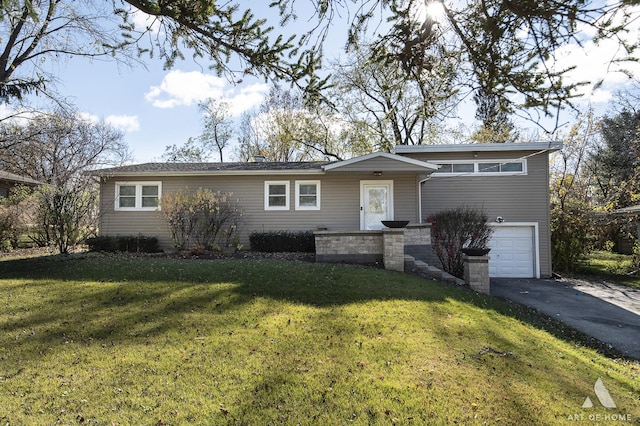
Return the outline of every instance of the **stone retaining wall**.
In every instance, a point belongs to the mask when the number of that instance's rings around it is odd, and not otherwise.
[[[316,262],[383,263],[386,269],[404,271],[404,254],[415,254],[431,252],[430,245],[430,225],[424,225],[411,225],[406,228],[398,229],[392,229],[386,228],[382,230],[368,231],[327,231],[323,230],[315,232],[316,252]]]
[[[383,262],[383,250],[382,231],[315,231],[316,258],[316,262],[341,262],[368,263]]]
[[[431,224],[409,224],[405,230],[405,253],[423,261],[429,264],[440,264],[431,248]]]

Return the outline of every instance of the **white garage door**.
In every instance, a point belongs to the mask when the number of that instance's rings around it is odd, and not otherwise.
[[[507,277],[530,278],[536,276],[534,266],[535,262],[534,239],[534,227],[530,226],[496,226],[489,244],[490,249],[489,272],[490,277]]]

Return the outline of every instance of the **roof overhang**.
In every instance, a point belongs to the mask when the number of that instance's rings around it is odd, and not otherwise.
[[[622,208],[611,211],[611,214],[616,215],[630,215],[628,216],[636,215],[640,214],[640,205],[636,205],[623,208]]]
[[[93,171],[89,174],[93,176],[109,178],[121,176],[136,177],[156,177],[187,176],[229,176],[258,175],[262,176],[267,175],[319,175],[324,174],[322,170],[318,169],[308,170],[289,170],[285,169],[277,170],[226,170],[204,171],[114,171],[107,169]]]
[[[563,146],[562,141],[552,141],[548,142],[533,142],[511,143],[487,143],[465,144],[440,144],[418,145],[396,145],[393,152],[397,154],[424,153],[450,153],[473,152],[500,152],[523,151],[542,151],[551,152],[561,150]]]
[[[325,165],[323,168],[325,172],[401,172],[424,173],[432,173],[438,170],[438,166],[434,164],[398,155],[388,153],[378,152],[345,160]]]
[[[11,182],[18,184],[37,185],[45,185],[45,183],[27,177],[21,176],[11,173],[4,171],[0,171],[0,180],[4,181]]]

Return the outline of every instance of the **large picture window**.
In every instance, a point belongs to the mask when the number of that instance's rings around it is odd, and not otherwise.
[[[296,210],[320,210],[320,181],[296,181],[295,188],[296,204],[295,206]]]
[[[125,211],[129,210],[154,211],[159,209],[159,202],[161,195],[161,182],[117,182],[115,190],[115,210]]]
[[[289,181],[265,181],[265,195],[264,206],[265,210],[289,210],[289,201],[290,185]]]

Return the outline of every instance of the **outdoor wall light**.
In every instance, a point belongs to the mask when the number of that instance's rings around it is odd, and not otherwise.
[[[382,172],[380,171],[374,171],[373,174],[375,176],[382,176]]]
[[[504,218],[502,216],[498,216],[496,219],[497,224],[498,223],[502,223],[504,222]]]

